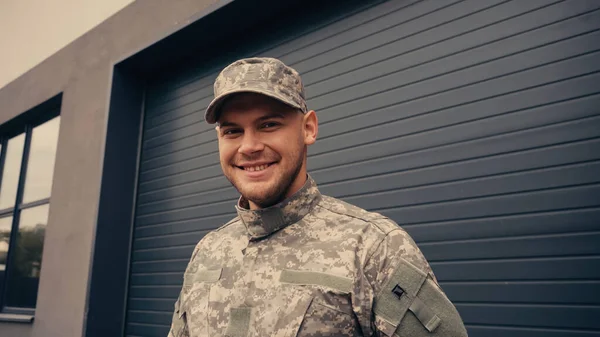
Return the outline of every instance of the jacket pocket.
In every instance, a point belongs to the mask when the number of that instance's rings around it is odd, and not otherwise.
[[[296,289],[289,287],[278,288],[276,294],[271,300],[256,307],[243,307],[230,309],[230,321],[225,336],[232,337],[262,337],[266,336],[289,337],[296,337],[302,325],[309,307],[313,299],[310,293],[305,292],[301,289]],[[244,322],[249,318],[249,322]]]
[[[208,328],[207,324],[209,297],[211,287],[214,283],[218,282],[221,276],[222,269],[200,269],[196,268],[192,265],[184,274],[184,280],[182,290],[180,310],[179,315],[185,315],[187,326],[189,330],[202,335],[208,335]]]
[[[296,337],[309,337],[316,336],[323,337],[346,336],[354,336],[358,334],[357,330],[358,326],[355,322],[354,317],[351,313],[346,312],[334,307],[320,303],[314,299],[308,309],[298,333]]]
[[[281,311],[273,336],[297,337],[306,316],[307,311],[313,300],[312,296],[308,294],[299,294],[290,298],[289,305]]]
[[[332,336],[354,336],[358,326],[353,314],[350,297],[353,285],[353,280],[349,278],[328,273],[303,270],[283,270],[280,279],[282,283],[311,293],[312,299],[306,311],[301,325],[298,330],[297,337],[314,336],[319,336],[323,337]]]

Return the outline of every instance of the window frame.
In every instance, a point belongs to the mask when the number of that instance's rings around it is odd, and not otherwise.
[[[24,192],[27,179],[27,171],[29,162],[33,130],[37,127],[55,118],[60,116],[59,109],[55,108],[48,113],[48,110],[43,114],[31,117],[24,121],[13,120],[0,127],[0,142],[1,146],[0,155],[0,190],[4,179],[4,171],[9,140],[22,134],[25,135],[22,154],[14,206],[8,208],[0,209],[0,218],[12,216],[11,230],[9,237],[9,243],[4,274],[0,279],[0,314],[34,315],[36,308],[18,307],[7,306],[8,292],[8,282],[14,262],[15,250],[15,245],[17,238],[22,211],[43,205],[50,204],[50,196],[45,198],[23,203]],[[44,246],[46,238],[44,234]],[[56,162],[56,152],[55,154],[55,164]],[[18,124],[14,125],[16,121]]]

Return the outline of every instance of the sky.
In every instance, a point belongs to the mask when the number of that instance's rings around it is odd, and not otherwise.
[[[65,46],[132,2],[132,0],[7,0],[0,0],[0,89]]]

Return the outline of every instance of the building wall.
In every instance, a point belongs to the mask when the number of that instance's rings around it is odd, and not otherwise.
[[[81,336],[86,323],[89,283],[97,223],[110,90],[113,65],[229,2],[213,0],[178,0],[176,7],[172,2],[159,0],[134,2],[0,89],[0,125],[62,92],[61,121],[49,219],[47,227],[35,320],[33,324],[0,323],[0,336],[62,336]],[[17,70],[2,75],[3,81],[10,81],[11,76],[17,76],[37,61],[31,60]],[[58,22],[65,18],[66,9],[54,11],[51,16]],[[55,44],[54,49],[66,43],[66,38]],[[113,1],[113,12],[118,9],[117,1]],[[83,24],[75,36],[82,33],[85,28]],[[14,40],[21,44],[26,37]],[[106,9],[104,16],[110,15],[111,10]],[[17,0],[11,2],[11,6],[16,6]],[[45,15],[51,12],[45,7]],[[38,61],[46,56],[38,56]],[[52,49],[45,49],[48,54]]]

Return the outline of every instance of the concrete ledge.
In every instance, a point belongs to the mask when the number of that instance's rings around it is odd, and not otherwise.
[[[34,319],[34,316],[32,315],[18,314],[0,313],[0,322],[4,322],[25,323],[32,323]]]

